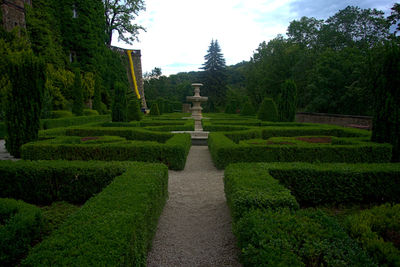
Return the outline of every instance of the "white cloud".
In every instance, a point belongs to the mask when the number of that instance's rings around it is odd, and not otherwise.
[[[285,34],[289,22],[302,16],[302,9],[305,10],[309,4],[314,7],[317,1],[313,0],[167,0],[146,0],[146,11],[141,13],[136,22],[146,28],[148,32],[142,32],[139,36],[140,42],[131,46],[118,43],[115,36],[113,44],[117,46],[142,50],[142,63],[144,71],[150,71],[155,67],[160,67],[165,75],[179,72],[196,71],[204,62],[204,56],[212,39],[218,39],[228,65],[235,64],[244,60],[249,60],[255,50],[262,41],[267,41],[273,38],[278,34]],[[295,5],[301,1],[301,7]],[[294,6],[300,8],[294,10]],[[325,4],[321,0],[321,5]]]

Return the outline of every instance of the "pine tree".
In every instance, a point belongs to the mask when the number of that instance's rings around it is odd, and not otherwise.
[[[7,104],[5,112],[6,120],[5,122],[7,134],[6,139],[6,147],[10,154],[16,157],[20,157],[20,147],[24,144],[37,139],[40,126],[40,119],[45,77],[44,78],[45,65],[43,61],[35,57],[31,51],[14,54],[8,62],[8,75],[11,83],[7,93]]]
[[[296,110],[297,94],[297,88],[295,82],[292,80],[287,80],[282,84],[281,88],[281,92],[279,96],[278,105],[279,121],[288,122],[293,122],[295,119]]]
[[[217,40],[212,40],[205,57],[205,63],[203,64],[204,74],[203,78],[204,80],[204,88],[202,92],[202,95],[208,96],[208,100],[206,104],[206,108],[205,111],[210,111],[212,112],[219,108],[223,107],[225,104],[227,86],[226,64],[221,49]]]
[[[257,115],[258,119],[259,119],[263,121],[270,121],[274,122],[278,121],[278,114],[276,105],[272,98],[264,98],[263,102],[261,104]]]
[[[158,103],[156,102],[151,105],[150,114],[152,116],[158,116],[160,115],[160,111],[158,105]]]
[[[73,100],[72,113],[76,115],[77,116],[82,116],[83,114],[83,94],[82,81],[81,74],[79,69],[75,69],[75,75],[73,89]]]
[[[135,99],[134,99],[129,100],[127,111],[128,109],[127,117],[128,121],[140,121],[142,118],[142,112],[141,112],[139,100]]]
[[[116,81],[114,88],[114,97],[112,105],[112,121],[115,122],[123,122],[127,121],[127,104],[126,91],[127,91],[126,87],[123,83],[117,82]]]

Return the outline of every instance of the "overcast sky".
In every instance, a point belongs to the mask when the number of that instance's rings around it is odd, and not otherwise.
[[[285,34],[290,21],[299,19],[303,16],[314,17],[320,19],[325,19],[333,15],[338,11],[349,5],[358,6],[362,8],[376,8],[390,14],[390,9],[396,1],[382,0],[353,0],[349,1],[339,0],[167,0],[145,0],[147,10],[141,12],[135,22],[146,28],[146,32],[140,32],[139,41],[130,46],[117,41],[117,34],[114,34],[113,45],[125,48],[140,49],[142,53],[142,62],[143,72],[149,72],[156,67],[161,68],[164,75],[174,74],[179,72],[198,71],[204,62],[204,57],[212,39],[217,39],[226,60],[227,65],[232,65],[244,60],[248,61],[259,44],[263,41],[267,42],[272,39],[278,34]]]

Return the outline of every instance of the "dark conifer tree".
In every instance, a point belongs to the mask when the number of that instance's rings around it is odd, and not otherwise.
[[[83,102],[84,102],[83,98],[83,94],[82,81],[80,71],[79,69],[76,69],[75,72],[74,84],[73,89],[73,100],[72,113],[73,113],[78,116],[82,116],[83,114]]]
[[[20,157],[20,147],[24,144],[37,139],[40,126],[40,117],[41,113],[44,83],[45,78],[44,73],[45,66],[43,61],[35,57],[31,51],[16,54],[8,61],[8,74],[10,81],[10,87],[7,91],[7,106],[5,112],[6,118],[5,122],[7,134],[6,139],[6,147],[10,154],[16,157]]]
[[[123,83],[117,82],[114,87],[115,88],[114,97],[112,105],[112,121],[115,122],[123,122],[127,121],[127,99],[126,95],[127,91],[126,87]]]
[[[206,55],[205,57],[205,62],[203,66],[204,72],[204,87],[202,95],[208,96],[208,100],[205,111],[213,112],[220,108],[224,106],[226,97],[227,85],[226,64],[221,49],[217,40],[212,40]]]

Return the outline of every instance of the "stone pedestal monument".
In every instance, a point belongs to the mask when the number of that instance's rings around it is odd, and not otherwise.
[[[194,103],[191,109],[192,115],[192,117],[195,121],[195,132],[198,131],[203,131],[201,120],[202,120],[202,109],[201,104],[202,102],[206,102],[209,98],[207,97],[200,96],[200,87],[204,84],[198,83],[193,83],[192,85],[194,88],[194,96],[188,96],[186,101]]]

